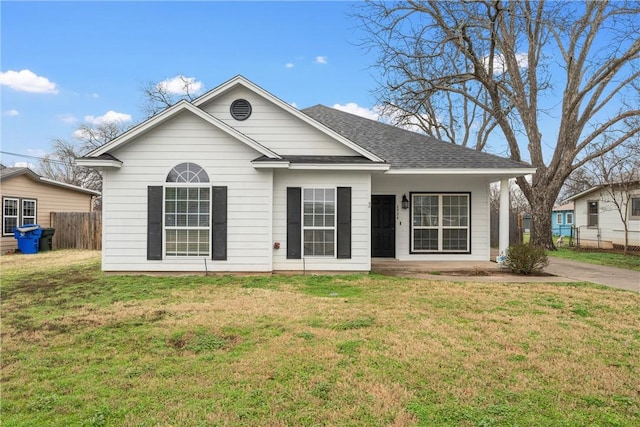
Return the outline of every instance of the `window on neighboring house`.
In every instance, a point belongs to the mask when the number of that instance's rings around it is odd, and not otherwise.
[[[598,225],[598,201],[588,201],[588,213],[587,226],[590,227],[597,227]]]
[[[22,202],[22,224],[36,224],[36,201],[32,200],[24,199]]]
[[[569,224],[573,224],[573,214],[571,213],[567,213],[566,216],[566,223]]]
[[[335,188],[314,189],[307,188],[303,190],[303,240],[304,256],[335,256],[336,236],[336,192]]]
[[[412,229],[411,252],[417,253],[438,252],[470,252],[470,229],[469,225],[470,211],[469,194],[411,194],[412,201],[411,205],[412,215]]]
[[[209,256],[211,241],[211,186],[202,186],[203,183],[209,183],[209,178],[206,172],[199,166],[193,163],[183,163],[178,165],[168,174],[164,194],[164,212],[165,248],[166,256],[182,257],[187,256]]]
[[[632,197],[630,203],[631,209],[631,213],[630,218],[633,219],[640,219],[640,197]]]
[[[563,224],[562,223],[562,213],[558,213],[557,215],[556,213],[556,223],[559,225]]]
[[[13,235],[13,228],[19,226],[26,224],[35,224],[37,221],[37,201],[33,199],[25,199],[6,197],[3,200],[3,214],[2,218],[3,234],[4,236]]]

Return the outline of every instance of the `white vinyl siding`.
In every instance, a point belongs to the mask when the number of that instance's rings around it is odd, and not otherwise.
[[[279,249],[273,249],[273,269],[279,271],[318,271],[322,270],[341,271],[369,271],[371,266],[370,247],[370,210],[369,206],[371,198],[369,172],[329,171],[291,171],[282,170],[274,172],[273,203],[273,241],[281,244]],[[287,187],[295,187],[324,189],[342,187],[351,187],[352,191],[351,249],[351,258],[340,259],[335,256],[304,256],[300,259],[287,259],[287,220],[286,216],[287,200]]]
[[[294,155],[322,155],[343,156],[358,155],[357,153],[320,131],[312,127],[271,102],[242,87],[233,89],[202,106],[204,110],[258,142],[262,145],[283,156]],[[230,109],[231,103],[237,99],[244,99],[250,102],[252,107],[252,115],[244,121],[238,121],[231,116]]]
[[[261,154],[190,113],[186,112],[171,119],[128,144],[121,147],[112,154],[123,162],[122,169],[106,171],[104,175],[103,232],[103,270],[108,271],[271,271],[271,216],[272,172],[267,170],[255,170],[250,162]],[[180,162],[195,162],[209,174],[210,186],[224,186],[228,187],[227,210],[227,260],[206,260],[202,257],[171,257],[171,259],[148,261],[146,256],[147,226],[147,186],[165,186],[168,173]]]

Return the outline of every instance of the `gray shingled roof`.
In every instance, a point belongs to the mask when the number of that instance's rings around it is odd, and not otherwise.
[[[492,168],[504,169],[517,168],[533,168],[529,164],[508,159],[438,140],[434,138],[331,108],[321,105],[318,105],[301,110],[302,112],[367,150],[388,162],[392,169],[418,169],[459,168],[479,169]]]

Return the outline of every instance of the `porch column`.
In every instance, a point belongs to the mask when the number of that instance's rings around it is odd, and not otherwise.
[[[499,253],[506,256],[509,245],[509,220],[510,202],[509,179],[502,179],[500,183],[500,198],[499,221]]]

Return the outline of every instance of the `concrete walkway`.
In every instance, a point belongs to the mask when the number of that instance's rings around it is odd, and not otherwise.
[[[553,257],[549,257],[549,264],[545,271],[551,274],[571,279],[575,281],[585,281],[631,291],[640,292],[640,272],[631,270],[604,266],[580,262]]]
[[[557,258],[549,257],[549,265],[544,271],[552,276],[525,276],[510,274],[501,271],[496,263],[487,261],[481,262],[419,262],[413,261],[405,262],[387,259],[372,259],[372,271],[387,275],[419,278],[433,280],[490,282],[527,283],[562,282],[589,282],[631,291],[640,292],[640,272],[631,270],[584,263]]]

